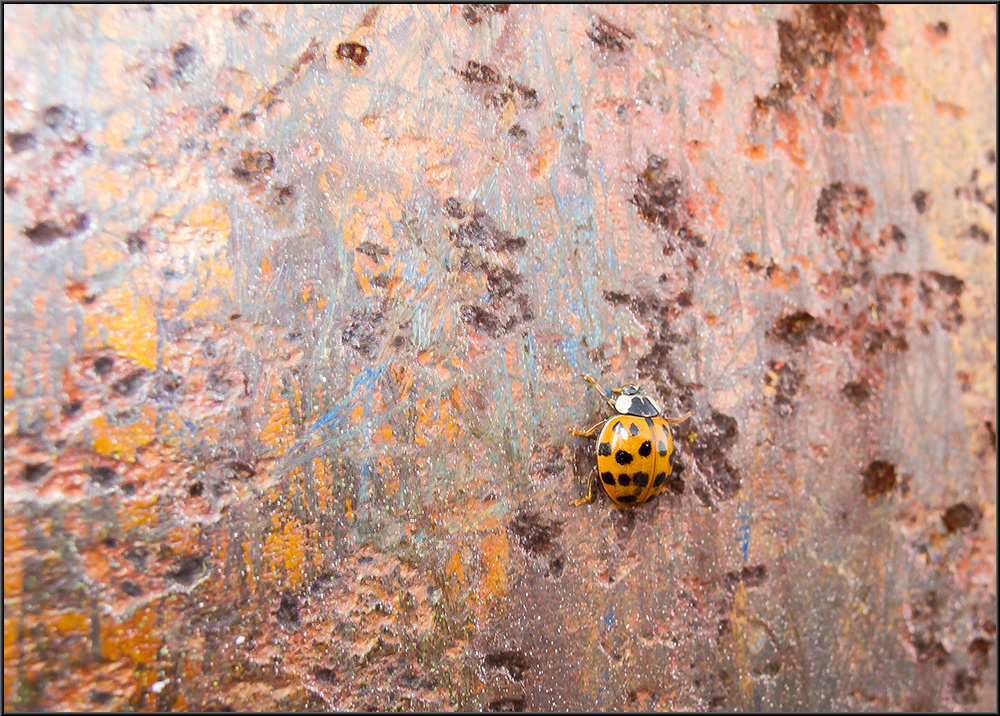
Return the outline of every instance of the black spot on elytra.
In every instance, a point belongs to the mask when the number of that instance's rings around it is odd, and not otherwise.
[[[48,463],[41,462],[39,463],[26,463],[22,470],[22,479],[26,482],[31,483],[35,482],[45,475],[50,471],[51,467]]]
[[[638,450],[639,455],[643,457],[647,457],[651,454],[652,450],[652,446],[651,441],[647,440],[641,444]]]
[[[617,500],[622,503],[633,503],[637,501],[637,497],[634,495],[622,495],[618,497],[617,496]]]
[[[618,420],[614,425],[613,429],[617,437],[621,440],[628,440],[629,434],[622,420]]]
[[[633,456],[628,451],[622,450],[618,450],[615,454],[615,458],[616,462],[620,465],[627,465],[633,461]]]
[[[628,474],[620,474],[618,477],[618,484],[624,487],[630,486],[631,482],[631,476]]]
[[[982,511],[978,506],[970,504],[966,502],[961,502],[949,506],[942,515],[942,521],[948,532],[953,532],[966,529],[974,530],[978,528],[983,515]]]
[[[863,473],[861,489],[864,495],[869,498],[876,498],[893,490],[897,484],[896,466],[884,460],[875,460],[870,463]]]
[[[661,440],[657,444],[657,452],[660,457],[664,457],[667,455],[668,449],[667,443]]]
[[[598,450],[598,456],[610,456],[612,453],[611,443],[607,442],[599,443]]]
[[[604,472],[601,474],[601,478],[604,483],[610,485],[615,485],[615,479],[613,474],[609,472]]]
[[[633,34],[612,24],[598,14],[594,19],[587,31],[588,38],[602,49],[614,52],[623,52],[626,48],[626,41],[633,38]]]
[[[369,52],[369,48],[356,42],[342,42],[337,45],[336,52],[337,57],[347,60],[362,68],[366,63]]]
[[[268,151],[240,151],[240,160],[232,170],[235,177],[242,182],[249,183],[258,180],[271,173],[276,164],[275,157]]]
[[[649,475],[646,473],[641,471],[636,473],[633,477],[634,484],[638,487],[644,488],[648,485],[649,481]]]
[[[806,311],[798,311],[778,318],[768,333],[769,336],[794,347],[801,347],[805,345],[808,338],[818,333],[818,323],[816,318]]]
[[[486,667],[494,669],[502,669],[506,671],[514,681],[519,681],[523,680],[525,673],[531,668],[531,661],[524,653],[514,650],[504,650],[486,654],[484,661]]]
[[[480,24],[487,15],[496,14],[505,14],[508,10],[511,4],[467,4],[463,6],[463,17],[469,25],[474,26]]]
[[[561,522],[549,519],[536,512],[529,510],[525,510],[516,514],[506,527],[507,529],[527,551],[538,553],[549,551],[553,548],[555,539],[562,533]]]
[[[125,579],[120,583],[119,587],[124,594],[131,597],[138,597],[144,594],[142,587],[132,580]]]
[[[924,214],[928,208],[930,196],[929,192],[925,190],[918,190],[912,195],[911,200],[918,214]]]
[[[108,466],[95,466],[88,469],[88,472],[94,482],[102,486],[109,486],[118,480],[118,474],[114,469]]]
[[[487,710],[491,712],[523,712],[525,707],[526,701],[523,697],[506,697],[493,700],[488,705]]]
[[[278,608],[275,614],[278,622],[285,630],[297,630],[300,624],[299,601],[294,594],[286,593],[281,596]]]
[[[632,436],[636,436],[639,434],[640,430],[637,424],[633,422],[629,426],[629,432]]]
[[[5,132],[7,142],[13,154],[17,154],[30,149],[35,145],[36,138],[34,132]]]
[[[659,487],[665,482],[666,478],[666,472],[660,472],[655,476],[653,484],[654,487]]]

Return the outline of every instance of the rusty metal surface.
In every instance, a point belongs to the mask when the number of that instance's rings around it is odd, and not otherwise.
[[[4,710],[28,709],[961,710],[996,709],[996,22],[991,6],[807,6],[4,7]],[[610,386],[638,379],[675,415],[695,411],[675,432],[678,479],[653,503],[625,512],[605,498],[575,509],[594,463],[594,443],[568,435],[604,415],[580,371]]]

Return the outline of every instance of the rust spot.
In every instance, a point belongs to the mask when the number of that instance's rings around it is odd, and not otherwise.
[[[464,71],[459,74],[468,82],[479,84],[487,84],[492,85],[499,84],[503,78],[501,74],[491,66],[471,60],[469,60]]]
[[[948,532],[952,533],[961,530],[973,530],[977,529],[981,521],[983,514],[981,509],[976,505],[965,502],[961,502],[952,505],[946,509],[942,516],[942,521]]]
[[[496,14],[505,14],[509,9],[511,4],[467,4],[463,6],[462,15],[469,25],[475,26],[481,23],[486,16]]]
[[[355,42],[343,42],[338,44],[336,51],[336,55],[342,59],[348,60],[357,66],[361,67],[366,64],[369,51],[367,47]]]
[[[488,705],[487,710],[491,712],[524,712],[526,701],[523,697],[507,697],[498,699],[491,701]]]
[[[819,326],[816,318],[806,311],[798,311],[778,318],[769,332],[769,336],[795,347],[801,347],[805,345],[808,338],[816,334]]]
[[[867,498],[876,498],[892,491],[897,486],[897,475],[895,465],[884,460],[876,460],[871,462],[863,473],[861,490]]]
[[[175,66],[175,75],[181,75],[187,72],[192,66],[197,56],[197,50],[192,46],[186,42],[182,42],[171,49],[171,56]]]
[[[294,631],[298,629],[300,625],[300,621],[299,602],[297,597],[290,593],[286,593],[281,596],[278,608],[275,614],[280,625],[285,629],[290,631]]]
[[[506,671],[514,681],[519,681],[523,680],[525,673],[530,669],[531,663],[530,659],[522,652],[514,650],[503,650],[486,654],[484,661],[486,667],[494,669],[502,669]]]
[[[648,222],[675,232],[683,225],[687,218],[683,198],[683,181],[679,176],[667,174],[669,162],[666,158],[651,154],[647,160],[647,166],[637,178],[637,185],[633,195],[633,201],[642,217]]]
[[[614,25],[598,14],[592,22],[587,31],[587,36],[600,48],[614,52],[623,52],[626,48],[626,41],[633,39],[634,35],[630,32]]]
[[[554,546],[554,541],[562,532],[561,522],[549,519],[532,510],[523,510],[515,515],[513,519],[507,524],[507,529],[527,551],[540,553],[552,550]]]
[[[930,196],[929,192],[925,190],[918,190],[912,195],[911,200],[918,214],[924,214],[929,206]]]
[[[842,392],[851,404],[857,407],[866,402],[870,399],[872,393],[871,386],[866,380],[847,382],[842,388]]]
[[[14,155],[28,150],[34,147],[36,142],[36,138],[34,133],[29,131],[25,132],[13,132],[9,131],[5,133],[8,145]]]
[[[264,151],[240,151],[240,162],[233,169],[233,174],[239,180],[248,183],[257,180],[270,173],[275,168],[275,159],[271,153]]]
[[[724,578],[724,582],[728,590],[734,590],[737,585],[741,582],[748,588],[755,588],[761,586],[766,580],[768,575],[766,565],[762,564],[750,566],[745,566],[738,570],[727,572]]]

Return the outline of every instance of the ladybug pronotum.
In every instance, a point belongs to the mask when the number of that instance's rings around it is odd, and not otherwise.
[[[612,393],[620,393],[616,399],[610,399],[591,376],[584,374],[583,378],[592,384],[618,415],[602,421],[585,431],[570,430],[576,436],[590,437],[603,425],[597,444],[597,470],[602,486],[612,501],[620,507],[636,507],[661,493],[667,478],[672,472],[673,441],[669,425],[687,420],[693,414],[689,412],[679,418],[665,418],[660,416],[660,407],[641,387],[634,385],[623,385]],[[580,505],[593,500],[593,477],[588,482],[588,495],[573,504]]]

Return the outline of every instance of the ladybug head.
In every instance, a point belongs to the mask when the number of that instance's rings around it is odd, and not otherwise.
[[[621,394],[615,401],[615,408],[618,413],[642,417],[654,417],[660,414],[660,406],[638,385],[623,385],[620,390]]]

